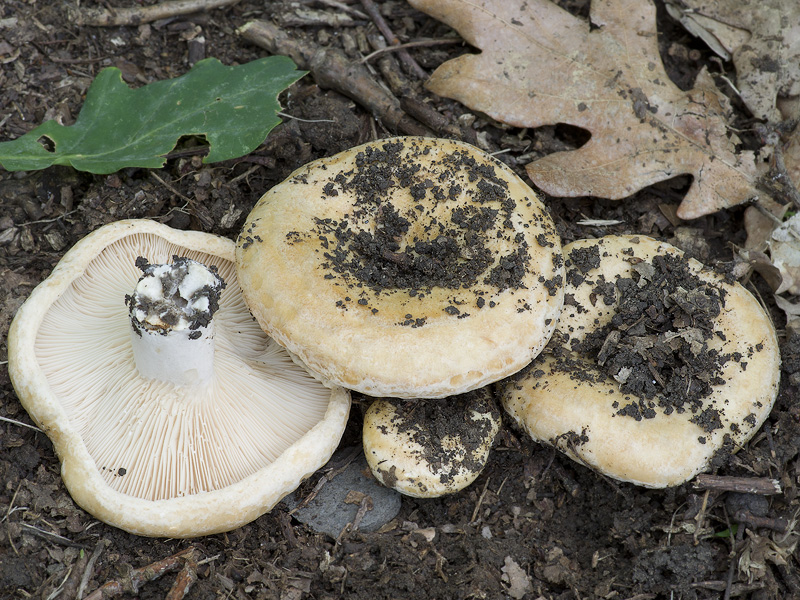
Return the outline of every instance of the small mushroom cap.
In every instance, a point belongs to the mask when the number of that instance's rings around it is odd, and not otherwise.
[[[432,498],[459,491],[473,482],[486,465],[493,442],[499,430],[502,416],[486,387],[445,400],[423,400],[377,399],[369,407],[364,417],[363,434],[364,452],[373,475],[384,485],[411,497]]]
[[[644,236],[610,236],[595,240],[581,240],[565,246],[567,300],[551,344],[524,373],[509,379],[500,396],[506,411],[536,440],[554,445],[575,460],[619,480],[656,488],[682,484],[703,470],[728,439],[735,446],[745,443],[764,422],[777,396],[780,374],[780,358],[775,329],[755,298],[738,283],[730,283],[695,260],[687,259],[688,270],[723,300],[708,339],[704,339],[691,321],[664,334],[657,343],[683,338],[700,349],[705,342],[709,357],[717,357],[713,385],[698,405],[660,406],[666,396],[662,393],[648,400],[623,391],[621,381],[633,376],[624,366],[612,377],[598,365],[614,336],[607,336],[598,354],[572,351],[613,319],[619,309],[621,293],[617,283],[633,280],[634,270],[645,274],[637,281],[642,284],[653,258],[667,256],[683,258],[683,253],[673,246]],[[648,357],[656,364],[658,353],[647,345],[655,340],[654,329],[641,332],[632,351]],[[648,376],[644,382],[659,388],[657,380]],[[642,320],[649,306],[641,304]],[[672,296],[681,301],[681,289]]]
[[[51,440],[62,464],[62,478],[75,501],[98,519],[135,534],[171,537],[192,537],[230,530],[261,516],[327,461],[337,446],[346,423],[350,404],[349,392],[339,387],[327,388],[294,363],[284,349],[269,339],[252,319],[240,293],[233,263],[235,246],[231,240],[198,232],[181,232],[148,220],[129,220],[103,226],[76,244],[17,312],[9,333],[9,372],[20,402]],[[128,311],[125,301],[141,275],[134,262],[139,255],[154,263],[168,262],[175,254],[216,266],[226,283],[215,318],[214,378],[205,386],[180,386],[141,377],[134,365]]]
[[[470,145],[448,140],[411,137],[377,141],[307,164],[264,195],[252,211],[237,242],[237,273],[248,304],[261,327],[322,378],[369,395],[411,398],[439,398],[469,391],[518,371],[540,351],[551,335],[563,301],[561,244],[549,214],[529,187],[505,165]]]

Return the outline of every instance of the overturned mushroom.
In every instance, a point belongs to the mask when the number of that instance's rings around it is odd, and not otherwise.
[[[9,332],[9,371],[21,403],[52,441],[62,464],[63,481],[77,503],[100,520],[134,533],[153,536],[190,537],[229,530],[259,517],[325,462],[337,446],[349,413],[349,394],[340,387],[327,388],[294,363],[286,351],[267,337],[253,320],[241,295],[233,266],[234,244],[229,240],[203,233],[177,231],[148,220],[118,222],[98,229],[72,248],[19,310]]]
[[[472,146],[455,141],[410,137],[377,141],[307,164],[265,194],[252,211],[237,244],[237,272],[247,303],[263,328],[322,378],[369,395],[411,398],[438,398],[470,391],[518,371],[536,355],[551,336],[563,301],[561,248],[552,220],[532,190],[506,166]]]
[[[409,496],[429,498],[459,491],[473,482],[486,465],[492,445],[500,426],[500,412],[486,387],[444,400],[413,401],[383,398],[373,401],[364,416],[363,439],[364,451],[371,471],[381,483]]]
[[[596,240],[581,240],[564,247],[567,270],[565,305],[557,330],[545,352],[523,373],[508,380],[501,395],[505,409],[534,439],[554,445],[574,459],[612,477],[650,487],[676,486],[704,470],[717,452],[744,444],[767,418],[778,392],[780,359],[775,330],[755,298],[740,285],[726,280],[670,245],[642,236],[610,236]]]

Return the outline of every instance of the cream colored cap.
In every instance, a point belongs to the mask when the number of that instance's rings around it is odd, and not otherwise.
[[[685,259],[679,249],[645,236],[610,236],[595,240],[581,240],[565,246],[566,274],[566,301],[558,327],[548,348],[523,374],[510,378],[501,395],[505,409],[535,440],[554,445],[575,460],[614,478],[650,487],[678,486],[703,470],[729,439],[732,448],[746,442],[764,422],[776,398],[780,376],[780,358],[775,329],[755,298],[738,283],[731,283],[692,259]],[[649,281],[657,281],[672,324],[647,320],[664,316],[649,306],[646,292],[635,306],[637,292],[648,289]],[[660,370],[660,361],[673,360],[660,352],[671,345],[683,352],[690,352],[667,379]],[[642,358],[638,370],[612,358],[621,338],[631,356]],[[659,265],[672,257],[696,278],[696,287],[686,284],[678,266],[669,274]],[[619,318],[621,288],[628,290],[630,320]],[[651,399],[633,394],[625,384],[638,381],[645,390],[657,390]],[[715,297],[721,300],[719,314],[703,329],[703,306],[712,317]],[[692,375],[692,360],[712,361],[713,368]],[[708,383],[709,393],[697,399],[694,392]],[[679,397],[694,398],[683,403],[674,401]]]
[[[364,452],[373,475],[384,485],[412,497],[430,498],[456,492],[466,487],[476,479],[487,463],[491,448],[501,423],[501,415],[488,389],[484,388],[443,400],[421,400],[377,399],[371,404],[364,417],[363,434]]]
[[[350,404],[349,392],[339,387],[327,388],[294,363],[284,349],[268,338],[253,320],[240,293],[233,264],[234,242],[204,233],[178,231],[146,219],[115,222],[91,233],[71,249],[19,310],[9,332],[9,371],[18,397],[31,416],[52,441],[62,464],[63,481],[77,503],[98,519],[137,535],[190,537],[228,531],[263,515],[327,461],[337,446],[346,423]],[[134,261],[140,256],[153,263],[168,262],[175,254],[215,266],[226,283],[215,318],[214,374],[208,385],[182,386],[141,377],[134,364],[126,295],[132,292],[141,274]]]
[[[538,354],[551,335],[563,301],[561,247],[552,220],[532,190],[505,165],[472,146],[450,140],[410,137],[377,141],[307,164],[264,195],[253,209],[237,242],[237,272],[247,303],[263,328],[322,378],[372,396],[437,398],[467,392],[516,372]]]

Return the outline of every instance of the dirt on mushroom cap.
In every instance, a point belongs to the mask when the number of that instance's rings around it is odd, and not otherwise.
[[[264,329],[323,377],[371,395],[406,397],[443,397],[474,389],[516,371],[531,360],[551,334],[563,299],[560,243],[548,213],[530,188],[504,165],[465,143],[423,138],[396,138],[368,144],[310,164],[264,195],[251,214],[238,241],[237,270],[250,307]]]

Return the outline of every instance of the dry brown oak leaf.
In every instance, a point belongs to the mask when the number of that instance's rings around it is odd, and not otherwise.
[[[776,96],[788,97],[800,95],[800,2],[793,0],[674,0],[671,4],[679,9],[684,19],[691,19],[702,28],[716,25],[713,31],[709,31],[732,57],[737,74],[736,82],[743,100],[756,117],[776,121],[782,120],[776,106]],[[749,32],[749,36],[743,37],[740,32]]]
[[[548,0],[408,0],[415,7],[456,29],[466,41],[483,51],[479,54],[470,54],[448,61],[435,70],[427,85],[432,92],[454,99],[499,121],[520,127],[535,127],[562,122],[589,130],[592,139],[578,150],[550,154],[527,165],[528,176],[548,195],[567,197],[590,195],[620,200],[651,184],[683,174],[693,174],[693,181],[677,212],[681,218],[691,219],[745,202],[756,196],[757,162],[752,152],[737,152],[738,137],[726,126],[730,108],[728,99],[718,91],[707,71],[700,71],[693,89],[683,92],[668,77],[659,56],[654,5],[648,0],[594,0],[591,5],[591,23],[570,14]]]

